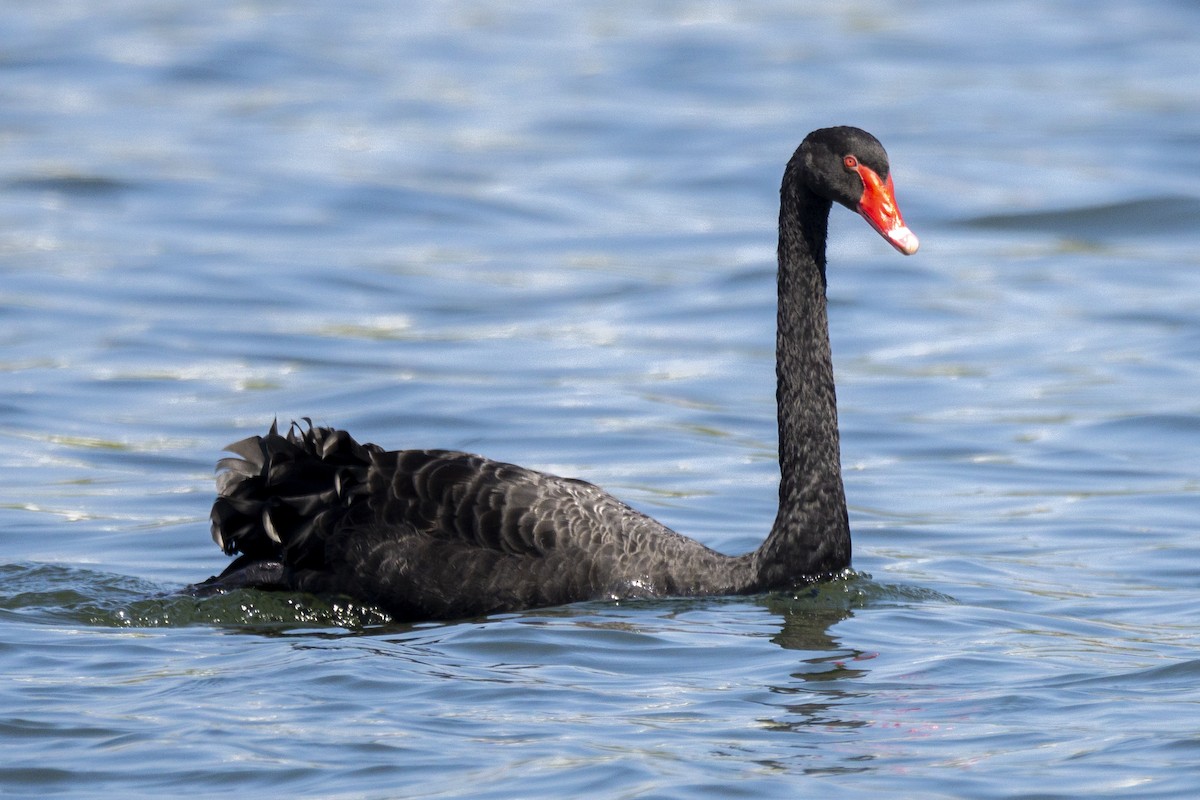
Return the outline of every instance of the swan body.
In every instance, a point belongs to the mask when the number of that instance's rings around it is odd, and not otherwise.
[[[190,588],[197,595],[239,588],[281,589],[348,596],[378,606],[398,620],[451,619],[594,599],[754,593],[830,577],[850,566],[851,544],[841,472],[835,396],[826,311],[825,239],[833,201],[857,211],[900,252],[911,255],[919,245],[896,208],[887,155],[875,137],[855,127],[814,130],[787,164],[781,188],[778,263],[777,391],[780,465],[779,510],[769,535],[757,550],[740,556],[726,556],[671,530],[591,484],[447,449],[387,451],[377,445],[357,443],[347,432],[308,424],[245,439],[227,448],[236,456],[219,462],[218,495],[212,510],[213,539],[234,560],[222,574]]]

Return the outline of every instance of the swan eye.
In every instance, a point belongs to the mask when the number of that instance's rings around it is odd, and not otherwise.
[[[855,170],[858,166],[858,160],[852,155],[848,155],[844,157],[844,164],[847,169]]]

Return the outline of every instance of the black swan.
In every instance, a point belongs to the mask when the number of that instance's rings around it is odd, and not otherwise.
[[[239,588],[278,589],[347,596],[379,607],[398,620],[453,619],[596,599],[757,593],[835,576],[851,563],[851,541],[840,466],[839,437],[827,317],[825,257],[828,219],[833,201],[858,212],[898,251],[912,255],[919,246],[896,206],[887,155],[875,137],[854,127],[833,127],[811,132],[789,160],[782,180],[778,240],[777,389],[780,470],[779,509],[768,538],[755,552],[726,556],[673,531],[589,483],[558,477],[465,453],[440,450],[387,451],[373,444],[359,444],[345,431],[294,423],[284,435],[276,428],[228,447],[237,457],[219,461],[218,495],[211,514],[213,539],[229,555],[241,554],[222,574],[188,589],[199,595]]]

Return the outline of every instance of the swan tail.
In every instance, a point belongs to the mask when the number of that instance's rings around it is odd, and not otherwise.
[[[227,555],[244,554],[240,560],[279,562],[298,569],[323,560],[323,531],[329,530],[354,507],[365,500],[372,454],[381,452],[376,445],[360,444],[344,431],[314,426],[305,418],[306,428],[294,422],[284,434],[280,434],[276,423],[265,436],[253,436],[229,445],[226,449],[235,455],[218,462],[217,495],[211,514],[213,540]]]

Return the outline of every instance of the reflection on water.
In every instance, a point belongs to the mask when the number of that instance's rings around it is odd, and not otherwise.
[[[394,630],[415,627],[393,624],[383,611],[341,598],[326,598],[297,593],[238,590],[200,598],[129,576],[51,564],[0,564],[0,609],[30,621],[58,621],[105,627],[183,627],[197,625],[244,626],[249,633],[271,629],[308,631],[315,627],[332,626],[362,633],[377,632],[382,625]],[[830,628],[859,609],[887,603],[949,600],[936,591],[908,586],[890,586],[877,583],[865,575],[849,571],[844,578],[756,598],[710,598],[586,603],[507,616],[528,623],[557,618],[585,628],[636,630],[637,618],[593,616],[610,610],[661,610],[667,613],[684,613],[693,609],[714,610],[728,604],[742,606],[753,600],[781,619],[781,631],[770,640],[789,650],[837,650]]]
[[[359,631],[387,623],[390,619],[379,610],[340,599],[243,590],[207,598],[195,598],[128,576],[46,564],[30,565],[0,565],[0,610],[20,621],[120,628],[149,628],[212,625],[258,633],[330,627]]]

